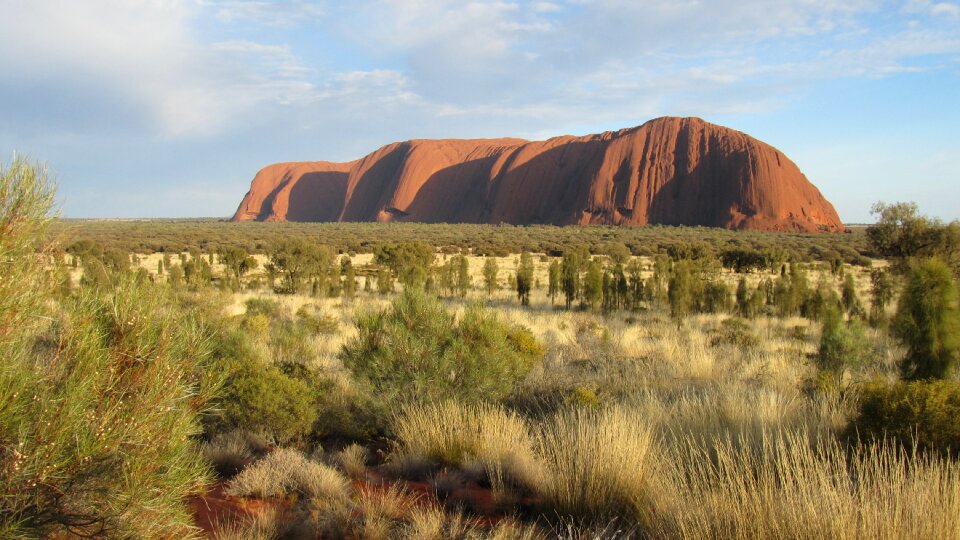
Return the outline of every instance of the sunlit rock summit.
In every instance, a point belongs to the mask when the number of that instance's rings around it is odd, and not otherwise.
[[[389,144],[356,161],[344,163],[318,162],[277,163],[258,172],[234,216],[233,221],[381,221],[536,224],[695,225],[741,229],[808,232],[836,232],[845,229],[832,205],[781,151],[746,134],[694,118],[665,117],[650,121],[638,127],[580,137],[564,136],[542,141],[516,139],[442,140],[414,140]]]

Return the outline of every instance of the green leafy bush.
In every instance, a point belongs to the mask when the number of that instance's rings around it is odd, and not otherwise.
[[[919,449],[948,454],[955,457],[960,455],[960,382],[954,381],[933,380],[898,383],[893,385],[881,384],[869,385],[863,389],[858,416],[850,428],[851,433],[862,437],[892,439],[911,449],[915,443]]]
[[[219,414],[215,423],[219,432],[237,429],[272,435],[279,443],[306,436],[310,433],[317,414],[314,392],[304,381],[287,375],[277,367],[249,362],[237,366],[227,378],[218,401]]]
[[[307,383],[306,377],[299,377],[297,373],[285,372],[282,364],[274,364],[262,358],[263,350],[252,341],[249,333],[242,326],[221,328],[212,342],[214,361],[213,369],[222,374],[224,378],[223,385],[214,403],[214,411],[205,418],[206,430],[210,436],[235,430],[240,430],[268,435],[281,442],[299,438],[309,434],[316,416],[316,400],[317,390]]]
[[[58,314],[57,323],[40,335],[31,352],[4,350],[7,367],[0,375],[0,399],[5,405],[0,412],[0,440],[12,466],[0,472],[0,531],[46,535],[66,531],[83,534],[124,536],[131,533],[162,536],[188,532],[191,519],[182,502],[185,496],[200,489],[207,479],[206,468],[196,453],[192,438],[200,432],[197,417],[212,387],[207,374],[203,331],[188,316],[152,292],[122,281],[118,289],[104,296],[86,288]]]
[[[386,403],[436,400],[455,397],[461,401],[498,400],[506,396],[542,355],[542,350],[529,335],[502,322],[495,315],[477,306],[471,306],[459,319],[447,312],[440,302],[419,292],[405,292],[387,310],[359,317],[357,321],[358,336],[344,346],[339,356],[355,376],[370,383],[376,395]]]

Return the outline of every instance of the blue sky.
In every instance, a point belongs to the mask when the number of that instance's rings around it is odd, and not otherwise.
[[[916,200],[923,212],[949,220],[960,216],[960,1],[784,0],[697,1],[579,0],[534,1],[354,0],[349,2],[237,0],[0,0],[0,162],[16,151],[48,163],[58,180],[62,215],[69,217],[166,217],[231,215],[260,167],[282,160],[352,160],[392,141],[415,138],[516,136],[534,139],[631,127],[663,115],[696,116],[743,131],[784,150],[831,201],[845,222],[868,222],[873,201]]]

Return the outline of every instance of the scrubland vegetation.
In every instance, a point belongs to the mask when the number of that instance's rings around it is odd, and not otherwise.
[[[521,227],[54,222],[50,217],[52,190],[40,168],[21,159],[0,173],[0,460],[0,537],[429,538],[947,538],[960,536],[960,411],[958,290],[960,226],[928,220],[910,204],[878,205],[878,223],[861,233],[816,237],[668,228],[641,229]]]

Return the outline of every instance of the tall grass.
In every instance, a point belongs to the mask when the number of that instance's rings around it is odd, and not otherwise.
[[[624,530],[655,538],[951,538],[960,536],[960,466],[957,462],[905,452],[892,445],[869,445],[849,450],[813,429],[774,430],[760,427],[738,433],[699,429],[687,430],[650,418],[641,410],[624,406],[564,409],[531,428],[524,420],[493,406],[461,406],[449,402],[440,406],[411,408],[398,421],[402,448],[448,463],[463,463],[467,455],[502,456],[505,448],[524,448],[525,462],[537,472],[529,486],[538,499],[543,515],[572,519],[570,526]]]
[[[533,454],[533,441],[526,421],[517,414],[491,404],[481,403],[463,405],[449,400],[439,404],[409,406],[394,420],[394,431],[397,443],[395,459],[404,456],[420,456],[444,465],[460,466],[473,462],[481,463],[487,475],[497,480],[516,483],[522,486],[533,486],[539,482],[540,468]]]
[[[691,439],[674,445],[658,458],[658,477],[645,521],[651,536],[667,538],[818,538],[828,539],[879,538],[956,538],[960,533],[960,467],[957,463],[900,451],[892,446],[872,445],[847,453],[838,443],[811,444],[806,437],[793,434],[771,434],[758,446],[731,439],[715,440],[710,445]]]
[[[599,410],[571,409],[563,411],[547,421],[537,434],[536,452],[546,471],[536,489],[544,505],[557,514],[583,517],[591,519],[634,515],[650,495],[648,487],[649,462],[648,458],[654,443],[651,424],[622,405]]]

